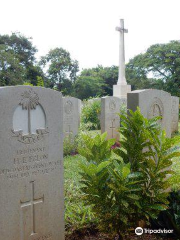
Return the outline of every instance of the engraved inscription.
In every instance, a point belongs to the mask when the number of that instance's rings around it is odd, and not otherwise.
[[[112,112],[113,111],[116,109],[116,105],[115,101],[111,100],[109,103],[109,108]]]
[[[40,106],[39,99],[38,95],[31,88],[29,91],[25,91],[21,96],[22,96],[22,98],[19,104],[20,106],[16,108],[13,118],[13,127],[12,134],[13,132],[13,137],[16,137],[19,142],[26,144],[30,144],[38,142],[38,141],[43,139],[44,137],[48,132],[45,121],[45,114],[43,108]],[[21,111],[20,105],[23,109]]]
[[[40,204],[44,202],[44,195],[40,198],[36,199],[35,196],[35,182],[33,181],[30,182],[31,186],[31,199],[29,201],[25,202],[20,201],[20,204],[22,209],[25,208],[30,207],[31,209],[31,220],[32,218],[31,224],[32,228],[31,232],[31,236],[35,235],[36,234],[37,234],[36,230],[35,213],[36,215],[34,206],[37,204]],[[24,237],[23,239],[25,240]]]
[[[67,114],[71,114],[72,112],[73,107],[73,103],[69,100],[65,103],[65,108],[64,106],[65,110],[66,115]]]
[[[46,148],[44,147],[37,147],[35,148],[29,148],[21,149],[17,150],[13,159],[13,165],[11,168],[1,169],[0,167],[0,177],[5,177],[12,180],[34,176],[41,174],[48,174],[55,171],[60,164],[61,164],[60,160],[55,161],[51,160],[49,160],[48,152]]]

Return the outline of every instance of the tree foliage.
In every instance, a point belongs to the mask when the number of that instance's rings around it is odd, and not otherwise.
[[[75,82],[76,78],[76,75],[79,69],[77,60],[72,60],[69,52],[62,48],[56,48],[51,50],[50,50],[47,55],[43,56],[40,61],[40,65],[45,69],[46,75],[50,82],[50,87],[56,87],[58,90],[63,92],[64,88],[67,84],[72,85],[71,83]],[[67,87],[65,87],[65,88],[67,92]],[[71,89],[72,88],[68,89],[71,90]]]
[[[43,73],[41,69],[36,65],[35,56],[35,52],[36,54],[37,50],[33,45],[31,41],[31,38],[27,38],[21,34],[19,33],[13,33],[10,35],[0,35],[0,85],[2,86],[7,85],[12,85],[23,84],[24,82],[28,82],[34,85],[36,85],[37,81],[37,76],[39,76],[43,77]]]
[[[37,49],[32,45],[31,38],[27,38],[21,34],[17,32],[15,33],[10,34],[12,35],[0,35],[0,45],[4,45],[7,52],[10,52],[14,54],[18,58],[20,63],[24,66],[27,66],[35,61],[35,54],[37,51]]]
[[[91,97],[94,97],[103,96],[104,94],[103,88],[104,84],[103,79],[97,77],[91,76],[82,76],[80,75],[74,84],[74,93],[75,97],[79,98],[83,100],[83,99],[87,99]]]
[[[19,84],[19,85],[23,84],[25,77],[26,72],[22,65],[20,64],[19,60],[12,52],[8,51],[6,51],[6,46],[4,45],[0,45],[0,86],[6,86],[15,85]]]
[[[99,65],[96,67],[87,69],[83,69],[74,86],[75,90],[75,96],[80,98],[82,99],[86,99],[90,97],[93,97],[107,95],[113,95],[113,85],[117,84],[118,74],[118,66],[104,67],[100,65]]]
[[[173,95],[180,96],[180,41],[171,41],[170,43],[164,44],[156,44],[149,47],[145,53],[137,55],[137,56],[130,60],[126,67],[127,77],[128,82],[133,84],[135,89],[140,88],[153,88],[162,89],[169,92]],[[153,75],[153,79],[148,77]]]
[[[70,95],[82,99],[87,99],[90,97],[109,95],[113,95],[113,85],[117,85],[118,75],[118,66],[104,67],[100,65],[96,67],[82,70],[79,76],[77,76],[79,69],[77,60],[72,60],[70,53],[66,50],[60,47],[50,50],[46,55],[41,57],[41,59],[38,64],[35,56],[38,51],[32,42],[32,38],[28,38],[17,32],[10,35],[0,35],[0,86],[7,86],[28,83],[37,86],[38,84],[38,77],[42,78],[45,87],[53,88],[60,91],[65,95]],[[171,41],[170,43],[164,44],[156,44],[149,47],[146,52],[138,55],[131,59],[126,66],[126,78],[128,83],[132,85],[132,90],[148,88],[162,89],[172,94],[180,97],[180,41]]]

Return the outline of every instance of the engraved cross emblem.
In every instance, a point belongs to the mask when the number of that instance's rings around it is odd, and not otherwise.
[[[68,131],[67,129],[66,133],[69,137],[72,133],[73,135],[72,129],[71,131],[71,127],[72,126],[68,125]]]
[[[31,199],[28,201],[24,202],[20,201],[21,207],[22,209],[27,207],[31,207],[31,211],[32,225],[31,236],[37,234],[36,229],[35,214],[35,205],[38,204],[43,203],[44,201],[44,194],[43,197],[36,199],[35,196],[35,182],[33,181],[30,182],[31,186]]]
[[[110,128],[112,132],[112,139],[114,136],[114,128],[115,130],[114,122],[115,124],[115,119],[113,119],[111,120],[111,124]]]

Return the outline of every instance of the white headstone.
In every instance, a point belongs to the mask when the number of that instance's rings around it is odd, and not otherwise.
[[[161,124],[162,128],[166,130],[167,137],[171,137],[171,95],[165,91],[152,89],[143,90],[139,90],[133,91],[126,96],[128,96],[127,101],[127,109],[132,109],[130,110],[136,111],[137,107],[140,107],[141,112],[143,116],[149,119],[157,116],[161,116],[162,118],[163,119],[158,122]]]
[[[73,97],[63,97],[63,125],[64,137],[70,137],[74,138],[78,133],[78,131],[80,124],[81,105],[81,100]]]
[[[119,140],[119,134],[118,130],[120,126],[120,118],[118,114],[119,113],[120,113],[121,100],[119,98],[115,97],[102,97],[101,100],[101,133],[107,132],[107,139],[116,138],[114,139]]]
[[[172,120],[172,124],[171,129],[172,133],[178,131],[179,114],[179,97],[172,96],[171,98],[172,102],[171,112]]]
[[[9,87],[0,88],[0,178],[0,239],[5,240],[64,240],[64,217],[63,174],[63,140],[62,96],[59,92],[39,87],[21,86]]]

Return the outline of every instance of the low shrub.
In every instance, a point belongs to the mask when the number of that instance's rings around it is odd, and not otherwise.
[[[63,145],[63,154],[64,156],[73,155],[77,153],[78,141],[78,137],[75,137],[74,139],[68,136],[64,138]]]
[[[180,192],[178,191],[172,191],[169,196],[168,199],[169,202],[168,209],[165,211],[160,212],[160,213],[157,219],[152,219],[151,222],[152,228],[159,229],[159,228],[164,229],[173,230],[173,233],[170,235],[178,239],[179,239],[180,233]],[[168,236],[168,233],[163,233],[162,236]]]
[[[84,101],[84,104],[82,109],[81,118],[81,129],[84,130],[99,130],[100,128],[100,117],[101,105],[101,101],[99,100],[94,100],[92,97],[92,99]]]
[[[180,141],[178,137],[171,139],[166,138],[165,132],[161,130],[158,124],[159,117],[149,120],[145,119],[138,108],[136,112],[129,111],[129,115],[124,114],[120,114],[122,127],[120,129],[120,133],[124,136],[120,142],[121,148],[111,149],[116,140],[106,140],[106,134],[98,135],[95,137],[83,136],[83,147],[79,149],[79,153],[86,158],[86,162],[81,163],[80,167],[81,169],[82,182],[81,190],[84,195],[85,203],[92,206],[93,213],[99,218],[99,228],[118,235],[122,240],[126,233],[136,226],[138,226],[138,222],[144,220],[148,225],[151,218],[157,218],[160,211],[164,210],[168,208],[168,197],[169,193],[166,191],[170,186],[168,176],[174,172],[168,169],[172,163],[171,159],[180,155],[174,145]]]
[[[64,138],[63,145],[63,153],[64,157],[67,156],[71,155],[75,155],[78,154],[78,148],[82,147],[83,145],[84,147],[84,142],[85,144],[83,137],[84,135],[89,136],[89,140],[92,137],[94,137],[99,134],[99,131],[82,131],[80,130],[76,136],[72,138],[71,136],[68,136]]]

